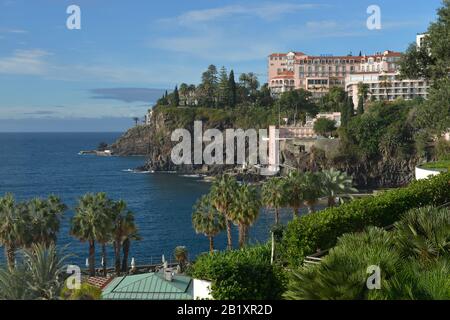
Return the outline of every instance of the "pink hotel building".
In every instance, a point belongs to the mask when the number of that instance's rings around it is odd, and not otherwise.
[[[355,81],[360,82],[364,82],[369,77],[361,77],[364,75],[370,75],[371,86],[382,81],[382,78],[396,79],[398,72],[398,63],[402,53],[389,51],[367,56],[310,56],[302,52],[274,53],[268,57],[268,81],[272,94],[276,96],[287,91],[301,88],[312,92],[314,97],[319,97],[328,92],[330,87],[337,86],[345,88],[353,98],[356,107],[358,96],[354,89]],[[387,96],[390,101],[398,97],[395,93]],[[374,97],[382,99],[386,96],[380,93]],[[385,91],[390,89],[384,86]],[[409,95],[405,98],[410,98],[413,96]],[[379,78],[374,76],[379,74]],[[393,93],[397,91],[392,90]]]

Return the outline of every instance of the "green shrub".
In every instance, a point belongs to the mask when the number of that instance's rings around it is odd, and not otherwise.
[[[100,300],[101,298],[102,293],[101,289],[98,288],[87,283],[82,283],[80,289],[73,290],[69,289],[65,286],[64,287],[61,294],[62,299],[67,300]]]
[[[396,222],[392,231],[386,231],[380,228],[372,227],[367,228],[364,232],[343,234],[338,240],[337,244],[322,261],[319,265],[301,267],[290,273],[288,289],[284,296],[288,299],[300,300],[307,299],[345,299],[349,300],[362,299],[380,300],[391,299],[428,299],[432,300],[450,299],[450,228],[450,213],[447,207],[439,209],[429,206],[411,210],[402,216],[400,221]],[[381,276],[378,290],[371,290],[366,286],[369,274],[367,270],[369,266],[378,266]]]
[[[199,279],[208,280],[212,282],[211,291],[213,298],[219,300],[257,300],[280,299],[282,294],[285,290],[285,279],[280,267],[270,265],[270,245],[260,245],[238,250],[220,252],[216,252],[212,255],[206,254],[199,256],[194,264],[189,268],[188,273],[191,277]]]
[[[287,263],[293,267],[301,265],[305,256],[315,252],[319,249],[327,249],[335,245],[338,237],[345,233],[361,231],[368,226],[374,226],[383,227],[391,224],[398,220],[402,214],[410,209],[430,205],[438,205],[450,202],[450,173],[443,173],[429,179],[416,181],[404,188],[387,191],[375,196],[355,200],[336,208],[329,208],[322,211],[295,219],[288,224],[282,242],[282,255]]]

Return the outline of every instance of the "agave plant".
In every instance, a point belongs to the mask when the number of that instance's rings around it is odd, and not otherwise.
[[[64,282],[64,261],[67,257],[60,257],[54,244],[47,246],[43,244],[33,244],[30,248],[22,251],[22,263],[13,270],[0,270],[0,298],[12,300],[54,300],[59,298]]]
[[[334,169],[325,170],[320,173],[320,178],[322,191],[323,195],[327,197],[329,207],[332,207],[336,205],[336,201],[335,200],[338,195],[348,194],[353,193],[358,191],[352,185],[353,183],[352,178],[345,173]]]

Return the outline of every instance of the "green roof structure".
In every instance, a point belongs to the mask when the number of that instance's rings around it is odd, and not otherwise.
[[[147,274],[131,275],[122,277],[118,277],[111,281],[103,291],[102,295],[102,299],[107,300],[193,300],[193,282],[190,277],[179,275],[174,275],[172,281],[165,280],[163,273],[145,273]]]

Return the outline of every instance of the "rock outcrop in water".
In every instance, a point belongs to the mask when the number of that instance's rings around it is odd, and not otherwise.
[[[144,156],[148,155],[151,147],[152,126],[148,125],[139,125],[130,129],[113,144],[111,146],[111,150],[114,155],[125,156],[135,156],[137,155]]]

